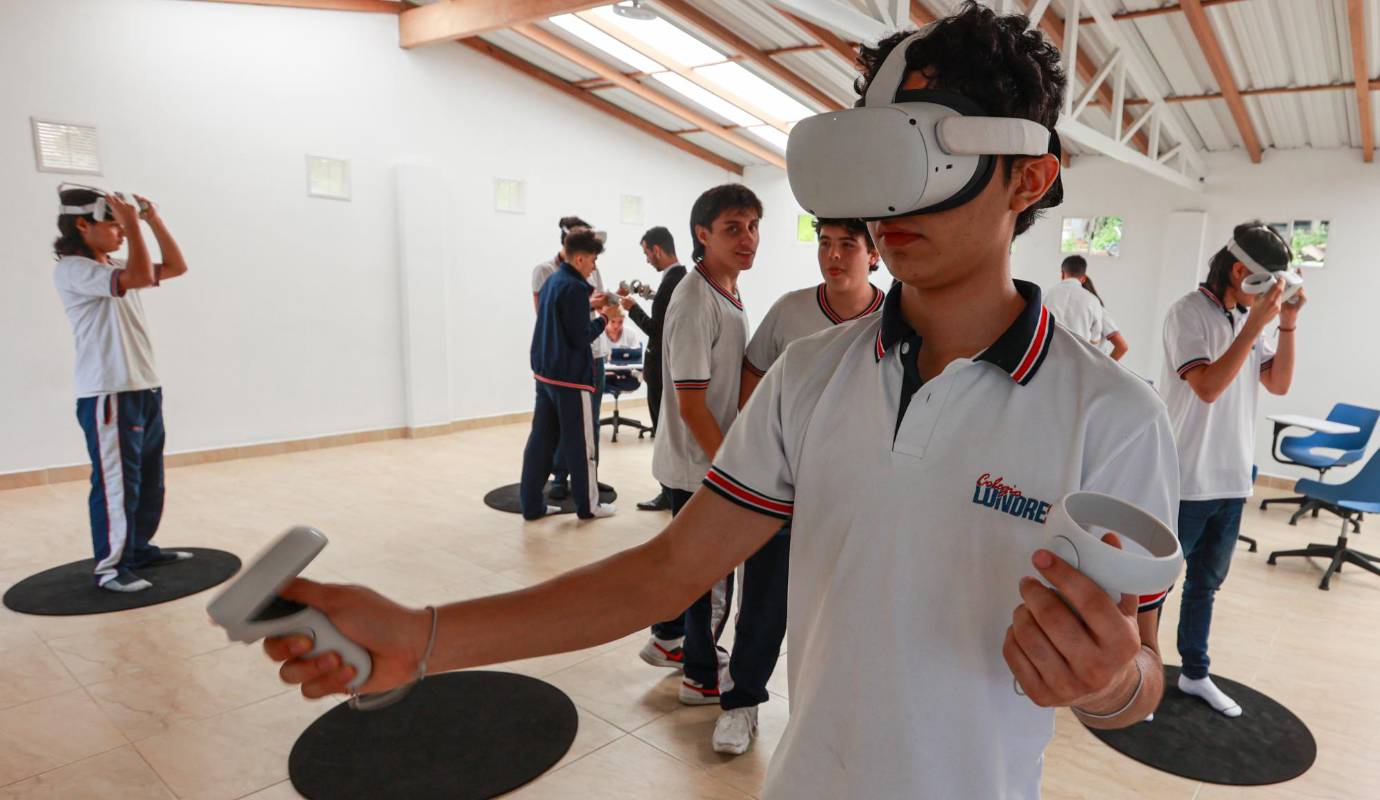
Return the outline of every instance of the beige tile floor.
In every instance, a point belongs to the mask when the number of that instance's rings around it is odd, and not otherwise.
[[[277,683],[274,671],[254,648],[230,644],[205,620],[205,595],[116,615],[81,618],[26,617],[0,609],[0,798],[180,798],[282,800],[298,797],[286,780],[287,755],[298,734],[331,704],[309,703]],[[517,476],[525,426],[515,425],[418,440],[400,440],[172,469],[161,543],[220,547],[248,556],[291,523],[310,523],[326,531],[333,542],[307,573],[317,579],[365,582],[405,602],[419,604],[503,591],[538,581],[644,540],[655,532],[664,515],[633,512],[631,503],[652,495],[649,441],[604,442],[603,478],[620,489],[624,511],[610,520],[578,525],[570,515],[530,524],[483,507],[482,493]],[[1267,692],[1301,715],[1320,743],[1318,762],[1308,774],[1285,785],[1252,790],[1203,785],[1151,770],[1111,752],[1063,713],[1047,755],[1046,798],[1220,800],[1227,798],[1380,798],[1380,580],[1348,569],[1326,594],[1315,589],[1321,566],[1294,561],[1272,568],[1242,548],[1218,604],[1212,651],[1216,671]],[[742,798],[755,796],[787,717],[784,668],[771,681],[776,698],[762,709],[762,738],[751,753],[733,760],[715,755],[708,745],[716,710],[679,706],[673,676],[637,661],[640,634],[599,648],[508,665],[511,669],[543,678],[569,693],[580,709],[580,731],[572,751],[553,771],[512,795],[521,798]],[[66,483],[0,492],[0,588],[54,564],[86,556],[85,485]],[[1266,551],[1333,539],[1338,527],[1327,517],[1289,528],[1283,509],[1263,514],[1251,508],[1245,526]],[[1171,654],[1177,610],[1169,608],[1163,642]]]

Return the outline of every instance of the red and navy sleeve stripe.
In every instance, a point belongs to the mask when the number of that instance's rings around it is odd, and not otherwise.
[[[706,390],[709,385],[709,379],[698,379],[694,380],[676,380],[672,382],[676,390]]]
[[[1267,359],[1261,363],[1260,369],[1262,372],[1269,369],[1274,359],[1272,355],[1269,359]]]
[[[122,297],[125,293],[120,286],[119,280],[123,269],[116,269],[111,271],[111,295],[114,297]]]
[[[726,473],[716,465],[710,469],[702,483],[710,489],[731,502],[757,512],[788,522],[793,515],[793,502],[768,496],[754,490]]]
[[[750,372],[759,378],[765,375],[765,371],[760,369],[753,364],[746,356],[743,361],[743,366]]]
[[[1140,596],[1138,604],[1138,613],[1143,613],[1160,608],[1164,603],[1168,594],[1168,590],[1153,594]]]
[[[1190,360],[1184,363],[1177,368],[1177,374],[1182,378],[1186,377],[1187,372],[1196,367],[1206,365],[1210,363],[1210,359],[1203,357],[1199,357]]]

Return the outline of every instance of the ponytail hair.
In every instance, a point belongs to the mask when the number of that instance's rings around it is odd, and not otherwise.
[[[60,234],[53,244],[55,257],[78,256],[94,259],[95,255],[86,243],[77,225],[77,219],[84,219],[90,224],[96,224],[94,214],[58,214],[57,225]],[[95,190],[77,188],[60,191],[61,204],[65,206],[86,206],[94,203],[101,197]]]
[[[1099,303],[1105,307],[1105,301],[1103,301],[1096,289],[1094,284],[1091,278],[1085,274],[1082,279],[1082,285],[1084,289],[1091,293],[1098,299]]]

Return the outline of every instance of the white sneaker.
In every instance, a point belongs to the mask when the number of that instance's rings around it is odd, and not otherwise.
[[[748,706],[729,710],[721,713],[716,723],[712,739],[713,750],[718,753],[740,755],[750,749],[753,739],[758,735],[758,715],[756,706]]]
[[[718,705],[720,701],[720,693],[718,687],[707,687],[685,677],[679,690],[679,700],[682,704],[695,706],[702,705]]]
[[[554,505],[546,505],[545,515],[552,515],[561,513],[561,507]]]
[[[591,508],[591,517],[597,519],[611,517],[617,512],[616,506],[609,504],[601,503]]]
[[[121,593],[131,593],[143,591],[152,588],[152,583],[126,570],[120,570],[116,576],[100,584],[99,587],[106,590]]]
[[[653,666],[679,669],[683,668],[683,637],[676,639],[662,639],[653,635],[639,653],[640,658],[645,662]]]

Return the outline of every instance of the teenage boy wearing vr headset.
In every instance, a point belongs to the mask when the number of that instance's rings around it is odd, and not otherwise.
[[[1178,648],[1182,661],[1178,689],[1199,697],[1228,718],[1241,716],[1242,708],[1214,684],[1209,676],[1208,640],[1215,594],[1225,580],[1237,541],[1245,500],[1250,497],[1258,387],[1278,395],[1286,394],[1292,382],[1298,314],[1306,300],[1299,277],[1288,270],[1292,256],[1289,244],[1269,227],[1257,221],[1236,226],[1231,242],[1212,257],[1206,281],[1170,307],[1163,329],[1165,364],[1160,385],[1174,430],[1182,481],[1177,530],[1187,565],[1181,597]],[[1270,336],[1266,328],[1278,318],[1278,335]]]
[[[529,437],[524,450],[520,488],[522,517],[533,521],[560,509],[546,504],[544,487],[556,456],[568,471],[572,498],[580,520],[613,516],[616,508],[600,502],[596,471],[597,416],[593,396],[602,388],[602,367],[592,356],[591,344],[602,337],[606,327],[608,307],[602,304],[591,319],[589,298],[596,292],[589,279],[604,248],[604,237],[587,227],[570,231],[563,242],[564,257],[559,267],[544,283],[538,295],[537,317],[531,345],[531,365],[536,385],[536,403]]]
[[[76,412],[92,463],[89,511],[95,560],[94,581],[103,589],[125,593],[147,590],[153,584],[135,571],[192,558],[192,552],[163,550],[150,543],[161,521],[164,499],[162,393],[140,292],[187,273],[187,265],[171,233],[151,201],[136,195],[132,204],[123,195],[64,183],[59,189],[58,239],[54,243],[54,282],[73,329],[76,354],[75,366]],[[154,233],[163,262],[154,264],[139,225],[142,219]],[[120,261],[111,256],[128,243],[127,259]]]
[[[1048,151],[1065,84],[1059,53],[1019,16],[1003,17],[970,2],[918,35],[899,34],[864,52],[866,105],[797,124],[788,150],[792,187],[804,207],[822,217],[867,217],[884,261],[897,279],[879,316],[845,324],[792,344],[767,373],[719,449],[705,485],[655,539],[553,580],[513,593],[443,607],[429,668],[442,671],[589,647],[676,612],[768,542],[786,519],[792,522],[789,599],[791,717],[767,775],[763,798],[968,797],[1036,798],[1056,706],[1071,706],[1090,726],[1123,727],[1146,718],[1162,696],[1162,668],[1155,641],[1156,608],[1138,614],[1138,597],[1113,598],[1045,549],[1045,526],[973,503],[975,480],[987,479],[1049,503],[1074,490],[1102,490],[1169,520],[1177,505],[1178,479],[1172,437],[1163,404],[1148,386],[1052,322],[1034,285],[1012,280],[1008,263],[1011,239],[1058,199],[1059,159]],[[373,656],[370,693],[411,679],[430,638],[430,613],[400,607],[365,589],[297,581],[283,594],[319,608]],[[332,654],[307,660],[308,640],[289,636],[265,642],[283,677],[311,698],[344,691],[353,673]],[[820,126],[849,134],[831,139]]]
[[[591,225],[578,216],[567,216],[559,220],[561,250],[551,260],[540,262],[533,268],[531,281],[534,309],[540,313],[539,295],[545,283],[567,259],[565,244],[568,236],[575,231],[583,229],[593,229]],[[599,440],[598,433],[601,406],[605,377],[605,364],[610,353],[605,342],[600,336],[590,345],[595,367],[594,384],[597,390],[593,399],[595,438],[595,456],[597,461]],[[552,470],[552,482],[546,494],[553,500],[563,500],[570,497],[567,468],[558,451]],[[598,310],[606,304],[607,299],[601,275],[596,267],[587,280],[595,290],[589,296],[590,318],[593,322],[598,316]]]

